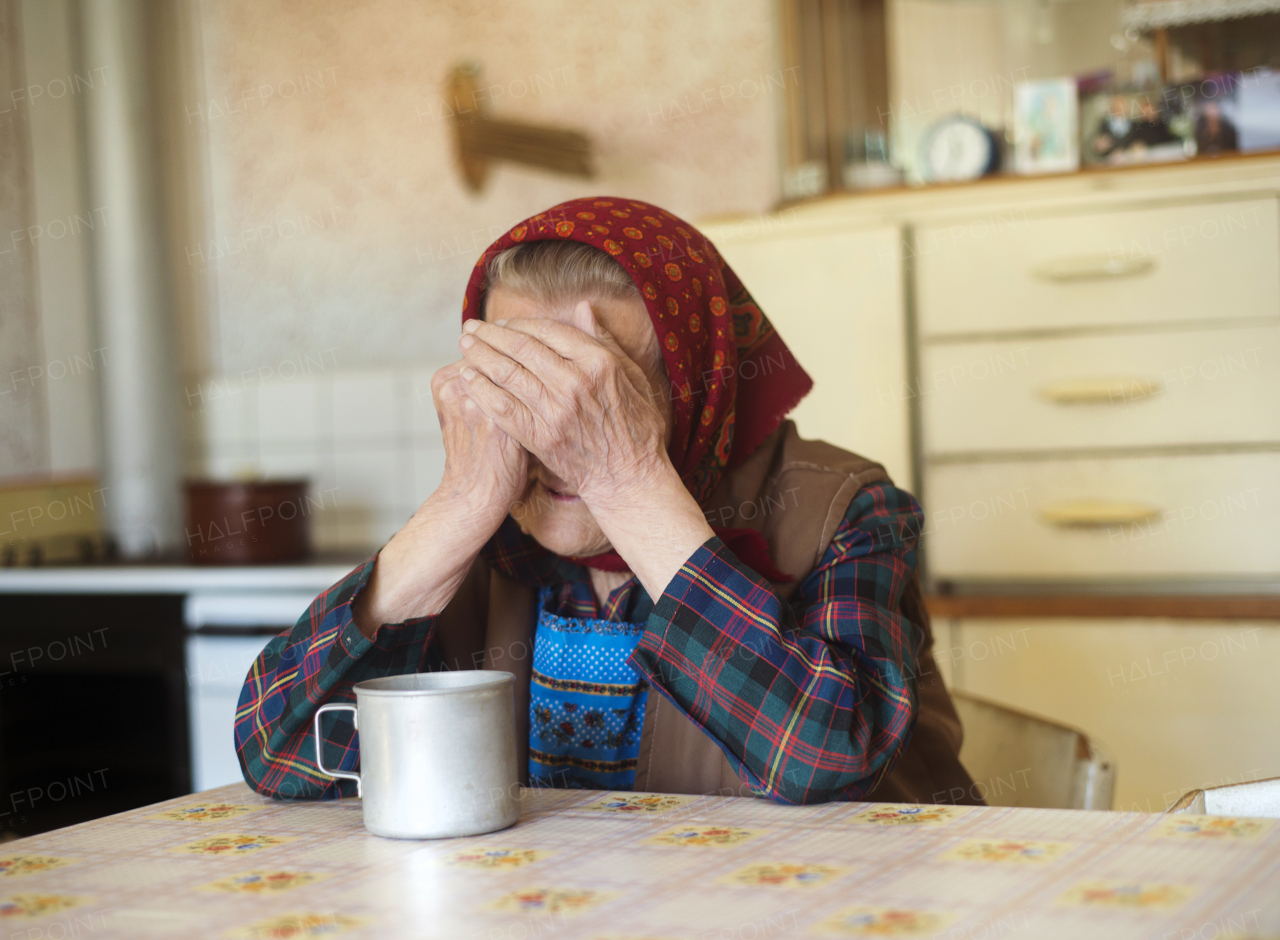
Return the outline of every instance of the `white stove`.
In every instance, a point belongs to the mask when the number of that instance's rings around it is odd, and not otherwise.
[[[237,701],[250,666],[273,636],[290,629],[313,601],[316,593],[282,592],[199,592],[186,595],[183,617],[187,628],[186,661],[193,791],[197,792],[241,781],[242,775],[234,745],[234,726]]]

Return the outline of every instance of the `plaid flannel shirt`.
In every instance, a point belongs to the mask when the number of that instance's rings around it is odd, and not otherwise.
[[[901,599],[914,571],[922,513],[911,495],[885,482],[866,487],[854,498],[824,557],[788,603],[714,537],[697,549],[654,604],[636,583],[614,591],[603,607],[607,617],[648,610],[646,629],[631,661],[653,686],[709,735],[756,794],[781,802],[798,804],[863,798],[884,777],[908,742],[917,712],[916,663],[925,632],[901,614]],[[322,703],[354,701],[353,685],[365,679],[441,668],[441,659],[433,637],[435,616],[379,627],[373,639],[366,638],[352,619],[351,602],[372,573],[372,559],[318,597],[292,630],[273,639],[249,671],[237,706],[235,739],[245,779],[258,792],[282,798],[331,798],[354,794],[354,783],[329,779],[315,767],[312,716]],[[537,579],[562,581],[561,602],[567,616],[591,616],[586,570],[561,558],[549,567],[544,556]],[[336,716],[326,732],[325,763],[348,771],[358,766],[358,738],[350,723]]]

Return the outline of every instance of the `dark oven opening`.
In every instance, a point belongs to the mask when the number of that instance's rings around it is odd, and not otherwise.
[[[178,596],[142,596],[12,595],[3,599],[4,627],[0,634],[0,838],[8,839],[40,833],[189,793],[186,698],[183,659],[182,597]]]

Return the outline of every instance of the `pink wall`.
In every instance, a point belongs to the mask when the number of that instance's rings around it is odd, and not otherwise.
[[[413,0],[223,0],[199,4],[201,93],[186,103],[185,124],[206,139],[206,234],[186,248],[188,263],[210,277],[208,372],[235,372],[333,348],[340,368],[451,358],[460,299],[469,268],[488,241],[513,222],[565,198],[599,191],[651,200],[691,219],[770,207],[777,199],[777,126],[783,73],[774,59],[772,5],[768,0],[658,0],[644,4],[591,4],[561,0],[462,3]],[[483,84],[496,86],[494,114],[584,129],[597,142],[599,177],[591,183],[510,167],[499,168],[480,197],[466,192],[452,161],[452,130],[443,108],[444,82],[454,64],[468,56],[483,63]]]

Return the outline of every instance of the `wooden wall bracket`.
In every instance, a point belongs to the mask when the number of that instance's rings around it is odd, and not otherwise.
[[[580,131],[545,126],[490,117],[484,96],[480,92],[478,63],[464,63],[453,69],[448,82],[448,97],[453,102],[456,157],[468,189],[477,193],[483,188],[494,162],[509,162],[588,179],[594,176],[591,141],[587,134]]]

